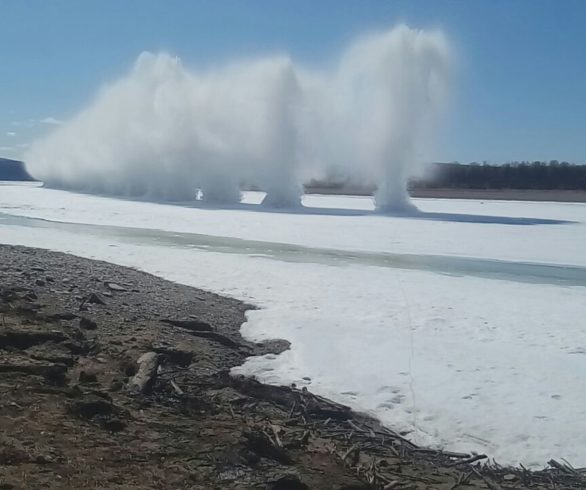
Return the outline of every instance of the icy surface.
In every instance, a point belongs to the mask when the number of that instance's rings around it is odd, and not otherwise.
[[[402,253],[468,256],[523,261],[586,265],[586,204],[423,199],[413,201],[424,213],[417,219],[373,215],[373,199],[365,197],[327,196],[305,196],[304,203],[313,214],[263,212],[262,208],[246,204],[262,202],[263,193],[246,193],[241,209],[205,209],[189,206],[167,205],[105,198],[40,188],[0,187],[0,212],[60,221],[94,224],[104,224],[192,233],[350,250],[387,251]],[[540,225],[540,220],[560,220],[573,222],[565,225]]]
[[[279,260],[269,242],[264,251],[256,244],[253,252],[227,252],[219,247],[194,247],[180,236],[185,232],[347,250],[478,257],[586,266],[586,205],[573,204],[419,200],[416,205],[430,213],[443,213],[433,219],[356,216],[346,210],[371,210],[371,200],[364,198],[306,196],[304,204],[322,208],[321,214],[262,213],[248,209],[214,210],[114,200],[35,188],[0,187],[0,212],[72,223],[106,224],[130,228],[126,235],[107,227],[41,224],[26,219],[0,220],[0,242],[44,247],[131,266],[186,284],[227,294],[261,305],[262,309],[250,312],[242,333],[253,340],[280,336],[293,342],[291,350],[281,355],[250,359],[238,372],[253,374],[270,383],[295,383],[377,416],[391,427],[409,432],[415,442],[459,450],[486,452],[500,462],[540,466],[550,458],[567,458],[573,465],[586,466],[586,435],[580,425],[586,416],[586,285],[560,285],[553,280],[525,281],[511,273],[509,280],[355,263],[344,256],[323,264],[302,255],[294,260]],[[148,239],[138,228],[166,230],[177,233],[177,241]],[[476,217],[467,221],[458,220],[454,212]],[[248,202],[260,202],[262,195],[248,194]],[[544,219],[573,222],[564,224],[535,221]],[[323,208],[335,209],[335,215],[327,215]],[[483,222],[480,216],[491,216],[491,223]],[[495,218],[516,218],[513,222]]]

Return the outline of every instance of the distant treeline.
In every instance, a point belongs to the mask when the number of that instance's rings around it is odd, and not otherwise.
[[[547,162],[536,161],[532,162],[513,162],[500,165],[473,163],[468,164],[452,163],[434,163],[425,177],[417,179],[411,179],[409,183],[409,189],[511,189],[528,190],[532,189],[541,190],[586,190],[586,165],[579,165],[555,161]],[[304,185],[307,192],[346,193],[370,195],[377,189],[373,183],[354,182],[349,178],[333,175],[320,180],[313,180]]]
[[[586,165],[578,165],[553,160],[549,162],[536,161],[532,162],[513,162],[500,165],[494,165],[473,163],[469,164],[449,163],[437,163],[431,177],[412,181],[411,188],[451,188],[474,189],[515,189],[566,190],[586,190]]]

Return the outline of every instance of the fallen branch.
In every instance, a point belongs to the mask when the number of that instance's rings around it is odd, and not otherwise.
[[[180,396],[184,395],[184,391],[176,384],[174,380],[171,379],[170,382],[171,385],[177,394],[178,395]]]
[[[207,331],[186,330],[186,333],[199,337],[208,339],[216,342],[227,347],[236,348],[244,348],[247,347],[236,342],[228,337],[221,334],[215,332]]]
[[[480,460],[486,459],[488,457],[487,456],[483,454],[479,454],[470,457],[466,459],[455,461],[446,465],[448,467],[455,466],[463,464],[471,464]]]
[[[214,330],[209,323],[202,321],[193,319],[187,320],[160,319],[162,320],[159,320],[163,323],[174,326],[176,327],[193,331],[206,331],[210,332]]]
[[[485,476],[478,471],[478,469],[473,466],[470,466],[471,469],[477,477],[478,477],[485,482],[484,483],[488,486],[490,490],[503,490],[501,486],[500,485],[489,478]]]
[[[147,352],[140,357],[137,361],[138,366],[138,370],[129,383],[129,391],[132,393],[137,394],[146,392],[150,387],[156,375],[159,364],[159,354],[152,352]]]

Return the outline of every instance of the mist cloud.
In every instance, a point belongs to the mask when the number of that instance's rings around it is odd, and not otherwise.
[[[299,206],[302,181],[333,169],[377,182],[376,204],[379,211],[398,211],[409,207],[406,183],[425,157],[442,107],[449,74],[450,59],[448,43],[440,31],[421,31],[399,26],[391,30],[358,39],[345,50],[332,68],[320,70],[294,63],[287,55],[237,61],[206,71],[185,68],[179,59],[167,54],[141,53],[129,74],[102,89],[92,103],[78,115],[58,126],[45,138],[34,143],[24,157],[30,173],[50,186],[103,194],[167,200],[194,200],[198,188],[206,201],[227,204],[239,201],[241,182],[257,185],[268,192],[264,203],[271,206]]]

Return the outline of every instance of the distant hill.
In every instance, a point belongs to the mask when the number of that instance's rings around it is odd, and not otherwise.
[[[0,158],[0,181],[35,181],[26,170],[23,162],[15,160]]]

